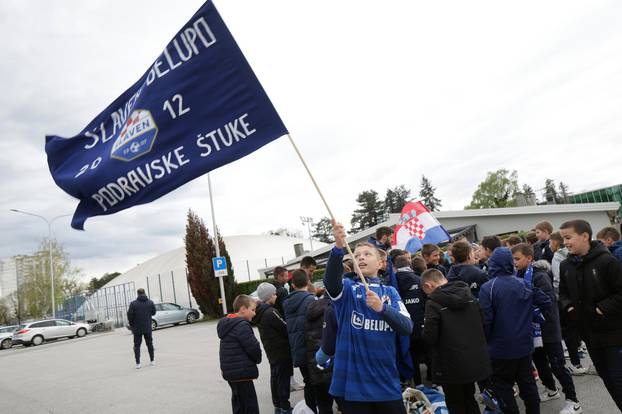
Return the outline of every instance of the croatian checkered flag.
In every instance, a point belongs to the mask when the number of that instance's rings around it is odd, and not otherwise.
[[[438,221],[420,201],[415,202],[409,202],[404,206],[393,236],[392,247],[402,249],[414,253],[421,249],[424,244],[437,244],[451,240],[450,235],[441,225]]]

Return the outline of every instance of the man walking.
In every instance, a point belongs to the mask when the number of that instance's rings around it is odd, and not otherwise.
[[[152,317],[156,312],[155,305],[146,295],[144,289],[141,288],[137,290],[138,296],[136,300],[132,301],[127,312],[128,323],[133,333],[134,341],[134,350],[136,365],[136,369],[141,369],[140,356],[140,348],[144,337],[150,358],[150,365],[155,365],[154,358],[154,352],[152,334]]]

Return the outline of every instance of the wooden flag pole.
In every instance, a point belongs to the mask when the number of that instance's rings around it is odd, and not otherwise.
[[[330,217],[333,221],[336,221],[335,217],[326,200],[315,179],[306,162],[290,134],[287,134],[288,138],[299,158],[306,170],[316,190],[324,204],[327,210]],[[352,251],[349,245],[346,240],[345,246],[347,251],[352,257],[355,269],[355,271],[363,283],[366,290],[369,291],[369,287],[367,282],[360,269]]]

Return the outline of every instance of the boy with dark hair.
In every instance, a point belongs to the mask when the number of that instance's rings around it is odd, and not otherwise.
[[[467,241],[462,240],[453,243],[451,250],[452,254],[456,263],[450,269],[448,273],[447,278],[449,281],[460,280],[467,284],[470,288],[473,296],[477,298],[481,286],[488,281],[488,277],[485,271],[475,265],[475,261],[471,244]]]
[[[342,259],[346,244],[344,227],[333,220],[333,230],[335,237],[335,247],[331,250],[324,279],[326,290],[332,299],[339,326],[337,337],[332,381],[330,391],[331,395],[343,398],[343,414],[405,414],[397,363],[397,335],[410,335],[412,331],[412,321],[395,288],[381,285],[378,276],[380,261],[377,247],[369,243],[359,243],[354,252],[355,260],[362,274],[369,282],[368,291],[360,281],[342,277]]]
[[[597,233],[596,238],[604,244],[618,261],[622,262],[622,240],[620,240],[620,232],[616,228],[612,227],[605,227]]]
[[[512,248],[512,254],[518,277],[522,278],[531,286],[535,286],[550,297],[552,303],[551,310],[545,315],[545,319],[541,326],[542,346],[535,348],[533,355],[533,361],[538,371],[540,379],[546,389],[540,396],[541,402],[560,398],[560,394],[555,382],[554,375],[560,383],[564,394],[566,398],[565,405],[560,414],[582,413],[582,408],[578,401],[573,380],[565,368],[565,363],[559,318],[559,312],[556,297],[549,272],[550,266],[546,260],[533,261],[533,247],[525,243],[521,243]]]
[[[552,262],[553,257],[553,253],[550,248],[550,244],[549,240],[550,236],[553,232],[553,227],[551,223],[547,221],[541,221],[536,224],[535,229],[535,233],[538,240],[533,246],[534,248],[534,260],[537,261],[543,259],[550,263]]]
[[[491,363],[488,353],[482,322],[480,309],[467,284],[460,280],[448,281],[437,269],[431,269],[424,272],[422,276],[423,288],[428,297],[425,309],[425,323],[422,336],[433,352],[433,376],[435,382],[442,385],[448,410],[451,413],[480,414],[480,409],[474,397],[475,389],[475,382],[487,379],[492,374]]]
[[[368,239],[368,243],[370,243],[380,250],[387,251],[391,248],[391,237],[394,231],[389,227],[383,226],[376,229],[375,236],[376,237],[372,236]]]
[[[284,316],[283,303],[287,297],[289,293],[288,289],[289,285],[287,284],[288,278],[288,272],[286,268],[281,266],[274,267],[274,278],[273,285],[275,286],[277,298],[274,306],[279,312],[282,317]]]
[[[395,272],[399,293],[413,323],[413,331],[410,340],[410,354],[413,362],[414,374],[413,379],[416,385],[422,384],[422,378],[419,365],[423,362],[426,362],[426,345],[422,338],[422,331],[424,322],[425,306],[427,296],[421,288],[421,278],[411,269],[408,255],[397,256],[394,262]]]
[[[560,273],[559,299],[562,311],[572,320],[576,321],[581,336],[585,341],[594,366],[618,408],[622,411],[622,265],[610,253],[604,245],[597,241],[591,241],[592,231],[590,224],[583,220],[573,220],[561,224],[560,233],[569,252],[569,257],[561,264]]]
[[[481,246],[479,254],[480,258],[480,267],[486,271],[488,267],[487,262],[490,257],[495,249],[502,246],[501,239],[497,236],[485,236],[482,240],[480,246]]]
[[[420,275],[427,270],[427,266],[425,261],[422,257],[418,256],[415,256],[411,258],[411,267],[416,275]]]
[[[538,238],[536,234],[535,229],[531,231],[530,231],[525,235],[525,239],[528,244],[533,245],[537,243],[539,239]]]
[[[517,414],[519,411],[514,398],[513,386],[516,382],[519,387],[519,393],[525,404],[527,414],[538,414],[540,402],[538,390],[532,372],[532,360],[533,344],[532,322],[534,305],[546,313],[550,308],[552,300],[538,289],[529,287],[525,282],[514,275],[514,265],[511,251],[503,246],[495,249],[489,260],[489,280],[480,288],[479,301],[484,315],[484,330],[492,363],[493,374],[492,378],[493,388],[505,413]]]
[[[512,247],[517,245],[521,243],[523,243],[523,241],[520,236],[519,236],[516,234],[511,234],[506,240],[506,245],[508,248],[512,248]]]
[[[315,259],[313,257],[309,256],[304,256],[306,257],[303,257],[300,263],[301,269],[305,271],[310,281],[312,279],[314,271],[315,271],[317,267],[317,263]]]
[[[250,322],[255,315],[256,303],[254,299],[247,295],[238,295],[233,303],[234,314],[230,314],[219,320],[217,327],[217,332],[220,339],[220,349],[219,353],[220,365],[223,378],[229,383],[232,391],[232,409],[234,414],[260,414],[253,380],[258,378],[258,370],[257,365],[261,363],[261,347],[254,335]]]
[[[263,282],[257,288],[258,299],[263,303],[258,304],[255,316],[251,322],[257,326],[270,366],[270,385],[273,404],[275,408],[275,414],[290,414],[292,409],[289,402],[290,392],[290,378],[293,374],[293,368],[288,337],[287,324],[274,306],[277,300],[277,291],[273,284]]]
[[[306,270],[301,269],[296,269],[292,275],[292,284],[294,291],[290,293],[284,302],[284,309],[291,352],[294,367],[298,367],[304,379],[304,395],[307,406],[314,411],[316,410],[316,398],[310,381],[309,372],[307,364],[307,351],[305,341],[305,324],[307,308],[315,300],[315,296],[307,290],[310,283]]]
[[[427,269],[436,269],[440,271],[444,276],[447,272],[446,268],[440,264],[440,260],[441,250],[436,244],[424,244],[421,249],[422,256],[426,263]]]

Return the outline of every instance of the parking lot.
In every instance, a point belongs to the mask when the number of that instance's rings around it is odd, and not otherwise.
[[[218,341],[215,321],[160,329],[154,332],[157,367],[145,366],[139,370],[134,369],[131,334],[123,328],[110,333],[90,334],[85,337],[46,343],[40,346],[27,348],[19,346],[12,349],[0,351],[0,413],[52,413],[56,414],[73,413],[208,413],[213,414],[230,413],[230,389],[220,374],[218,359]],[[599,378],[591,374],[580,377],[574,377],[579,397],[583,403],[585,413],[617,413]],[[260,368],[260,378],[256,383],[261,413],[273,413],[269,388],[269,368],[265,356]],[[561,400],[542,403],[542,413],[558,413],[562,404]],[[304,398],[300,391],[292,394],[292,404]]]

